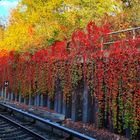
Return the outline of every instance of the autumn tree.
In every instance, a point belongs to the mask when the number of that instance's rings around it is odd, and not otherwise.
[[[140,1],[138,0],[120,0],[121,5],[120,6],[120,13],[119,13],[116,15],[112,16],[106,15],[106,17],[105,17],[108,22],[109,20],[112,26],[112,30],[118,30],[130,28],[140,26]]]
[[[69,39],[73,31],[79,28],[84,28],[89,21],[93,20],[97,23],[99,23],[99,20],[106,14],[110,15],[119,13],[120,2],[107,0],[106,1],[102,0],[47,0],[31,0],[33,1],[26,0],[22,0],[21,2],[16,9],[12,12],[10,20],[10,23],[6,31],[6,37],[4,41],[3,46],[9,46],[7,47],[23,50],[29,49],[33,51],[39,48],[43,48],[51,45],[54,41],[58,40]]]
[[[127,23],[128,21],[130,25],[135,26],[140,26],[140,1],[138,0],[122,0],[123,2],[123,9],[126,15],[127,21]]]

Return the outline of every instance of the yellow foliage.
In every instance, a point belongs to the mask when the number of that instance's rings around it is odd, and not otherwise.
[[[11,14],[10,23],[5,32],[5,36],[4,39],[1,44],[2,48],[10,50],[12,49],[17,50],[23,51],[27,49],[33,48],[38,49],[42,47],[46,47],[50,45],[56,40],[62,40],[65,38],[69,39],[71,35],[72,32],[78,28],[84,28],[89,21],[92,20],[98,21],[98,19],[101,19],[104,15],[105,14],[109,14],[113,12],[117,14],[118,10],[114,9],[115,4],[118,8],[120,3],[120,2],[108,0],[105,1],[103,0],[52,0],[22,0],[18,6]],[[39,44],[38,42],[39,39]]]

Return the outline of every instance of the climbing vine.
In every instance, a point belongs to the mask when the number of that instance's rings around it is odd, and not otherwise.
[[[132,136],[136,134],[138,129],[140,126],[140,53],[139,49],[140,43],[140,38],[136,36],[135,40],[131,38],[126,38],[122,40],[116,41],[112,44],[107,47],[109,49],[104,49],[102,40],[105,39],[104,41],[109,40],[108,34],[109,32],[107,24],[103,27],[97,26],[94,22],[90,21],[85,30],[81,30],[79,29],[72,34],[71,41],[69,42],[66,40],[59,42],[60,41],[55,42],[48,48],[40,50],[37,50],[33,53],[28,52],[24,53],[18,53],[14,51],[8,52],[3,49],[0,53],[0,80],[1,88],[3,88],[3,83],[8,80],[10,84],[9,87],[9,92],[13,92],[16,94],[23,94],[21,95],[27,97],[30,95],[34,96],[36,92],[37,93],[47,94],[51,97],[55,97],[55,92],[57,85],[56,81],[60,81],[60,86],[64,96],[64,99],[69,100],[72,93],[75,89],[80,84],[82,80],[86,82],[89,90],[89,94],[96,100],[98,105],[97,120],[97,127],[108,127],[107,122],[115,131],[119,133],[123,133],[125,129],[130,128]]]

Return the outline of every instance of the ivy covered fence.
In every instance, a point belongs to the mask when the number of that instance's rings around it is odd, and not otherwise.
[[[62,113],[76,121],[80,120],[86,123],[94,123],[99,128],[107,128],[117,133],[124,134],[129,130],[130,137],[135,137],[140,127],[140,38],[139,34],[134,39],[132,35],[129,35],[120,34],[119,36],[110,37],[110,32],[107,25],[101,26],[97,26],[94,22],[90,21],[85,30],[76,30],[72,35],[70,41],[65,40],[56,42],[48,48],[37,50],[33,53],[29,52],[20,53],[13,50],[9,52],[2,50],[0,60],[0,81],[2,94],[4,94],[3,82],[8,81],[9,85],[7,89],[7,93],[14,93],[14,95],[25,99],[29,101],[37,96],[46,97],[45,103],[57,112]],[[115,42],[108,44],[104,44],[104,42],[110,42],[110,40]]]

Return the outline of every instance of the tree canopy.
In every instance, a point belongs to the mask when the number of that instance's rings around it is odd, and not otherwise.
[[[56,41],[69,40],[72,33],[74,31],[77,29],[84,29],[88,22],[92,20],[98,25],[102,22],[107,22],[109,21],[113,23],[113,30],[123,29],[131,26],[135,26],[139,25],[140,17],[140,12],[136,12],[140,10],[140,4],[138,0],[105,0],[107,1],[101,0],[30,0],[32,1],[26,0],[22,0],[17,7],[17,8],[12,11],[9,23],[6,29],[5,29],[3,38],[0,42],[1,49],[11,50],[24,51],[29,50],[33,52],[38,49],[47,47],[52,45]]]

